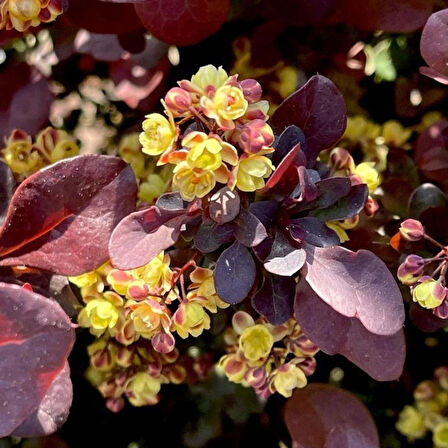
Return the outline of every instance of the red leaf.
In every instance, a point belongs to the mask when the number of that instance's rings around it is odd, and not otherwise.
[[[406,353],[404,334],[402,329],[394,335],[388,336],[381,336],[373,334],[364,328],[358,319],[346,317],[335,311],[320,298],[304,280],[298,284],[295,305],[295,312],[297,321],[307,337],[311,340],[324,352],[330,355],[341,354],[351,361],[375,379],[379,381],[390,381],[398,379],[402,372]]]
[[[144,265],[155,257],[162,251],[167,249],[175,243],[179,237],[182,225],[192,218],[183,213],[179,214],[162,213],[155,205],[147,209],[135,212],[124,218],[118,225],[112,234],[109,245],[109,251],[112,264],[119,269],[134,269]]]
[[[306,268],[305,278],[315,292],[329,305],[336,311],[346,317],[356,317],[369,332],[379,335],[393,335],[401,329],[405,318],[403,302],[400,291],[392,275],[384,263],[374,253],[364,250],[354,252],[339,246],[327,248],[321,248],[304,245],[307,252]]]
[[[230,4],[229,0],[147,0],[143,2],[135,4],[135,8],[140,19],[148,30],[156,37],[161,40],[170,44],[182,46],[195,44],[201,41],[216,32],[225,23],[230,8]]]
[[[66,410],[70,405],[71,383],[59,377],[63,372],[74,341],[74,331],[70,321],[57,303],[40,295],[10,284],[0,283],[0,360],[0,392],[2,411],[0,422],[0,438],[19,430],[20,435],[28,434],[28,429],[33,435],[44,434],[55,429],[47,418],[53,418],[59,427],[66,415]],[[40,429],[32,414],[43,411],[46,415]],[[59,393],[55,396],[55,388],[59,389]],[[23,424],[23,428],[17,429]]]
[[[344,390],[325,384],[313,383],[302,389],[298,389],[288,401],[285,410],[285,422],[294,443],[300,448],[379,448],[379,439],[375,424],[367,408],[352,394]]]
[[[13,174],[8,166],[4,163],[0,161],[0,225],[2,224],[7,212],[8,205],[13,195],[15,189],[16,183]]]
[[[90,155],[64,160],[38,172],[25,180],[16,191],[11,201],[6,218],[0,230],[0,256],[5,257],[0,261],[0,265],[25,265],[51,271],[63,275],[77,275],[93,269],[108,259],[107,247],[111,233],[120,220],[134,210],[137,188],[134,175],[130,167],[118,158],[106,156]]]
[[[387,32],[409,32],[414,31],[422,27],[432,12],[432,0],[365,0],[361,1],[357,0],[344,0],[342,6],[345,13],[346,20],[362,30],[371,31],[381,30]]]
[[[343,97],[333,82],[321,75],[315,75],[301,88],[284,100],[274,113],[270,121],[271,126],[279,133],[288,126],[296,125],[303,131],[306,137],[306,155],[309,162],[315,159],[321,150],[329,148],[341,138],[345,130],[347,121],[345,103]]]

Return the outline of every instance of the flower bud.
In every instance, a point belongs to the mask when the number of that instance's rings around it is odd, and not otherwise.
[[[448,319],[448,301],[446,300],[444,300],[441,305],[434,309],[433,311],[435,315],[441,319]]]
[[[180,116],[188,112],[192,104],[191,97],[189,93],[185,90],[179,87],[175,87],[170,89],[167,93],[165,97],[165,102],[168,109],[172,112],[174,116]]]
[[[446,366],[441,366],[436,369],[434,373],[435,377],[438,381],[442,389],[447,390],[448,390],[448,367]]]
[[[168,353],[174,350],[175,346],[175,340],[174,336],[170,333],[165,333],[161,332],[157,333],[152,337],[151,342],[154,349],[155,350],[160,353]]]
[[[368,198],[364,206],[364,210],[365,214],[369,217],[371,217],[375,215],[379,209],[379,205],[377,201],[371,197],[368,197]]]
[[[260,100],[262,95],[262,88],[260,84],[254,79],[246,79],[240,82],[241,89],[242,88],[245,99],[250,103],[254,103]]]
[[[116,413],[121,411],[122,410],[124,406],[124,402],[123,398],[119,397],[121,398],[108,398],[105,403],[106,407],[112,412]]]
[[[330,154],[330,158],[331,164],[335,170],[346,169],[350,170],[351,172],[354,167],[353,159],[349,152],[345,148],[337,147],[332,150]]]
[[[240,135],[239,140],[240,147],[247,153],[257,153],[264,147],[269,146],[273,143],[274,139],[274,135],[272,129],[267,123],[260,119],[256,119],[249,122],[245,125]]]
[[[444,448],[448,447],[448,421],[444,419],[443,419],[436,425],[433,431],[433,438],[434,446],[438,448]]]
[[[266,385],[267,379],[268,379],[266,370],[265,366],[259,366],[261,367],[251,368],[246,372],[245,376],[245,380],[249,385],[255,389],[259,389]]]
[[[431,381],[429,379],[418,384],[414,391],[414,399],[418,401],[421,400],[429,400],[433,398],[435,396],[436,390],[435,384]]]
[[[247,313],[243,311],[238,311],[233,315],[232,320],[232,324],[233,328],[238,335],[241,335],[246,328],[251,327],[255,325],[254,319]]]
[[[425,264],[425,260],[421,257],[417,255],[409,255],[399,267],[397,275],[400,281],[404,284],[408,285],[412,285],[416,283],[419,279],[423,273],[424,268]]]
[[[399,230],[402,237],[409,241],[418,241],[422,239],[425,233],[424,228],[420,221],[412,219],[406,219],[401,225]]]
[[[440,281],[437,281],[428,276],[423,276],[420,280],[419,284],[413,288],[413,298],[414,302],[418,302],[421,306],[428,309],[432,309],[438,307],[442,303],[446,296],[447,290],[441,283]]]

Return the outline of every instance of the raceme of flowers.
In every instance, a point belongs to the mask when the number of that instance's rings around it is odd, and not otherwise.
[[[413,219],[408,219],[401,223],[400,232],[400,236],[406,240],[412,242],[416,242],[421,240],[425,240],[440,250],[435,256],[426,258],[416,254],[411,254],[406,257],[399,267],[397,275],[399,279],[404,285],[408,285],[411,290],[413,301],[417,303],[424,308],[429,309],[438,317],[444,319],[448,319],[448,305],[446,281],[446,275],[448,268],[448,248],[426,234],[424,227],[421,222]]]
[[[14,29],[20,32],[24,31],[31,27],[35,27],[43,23],[53,22],[63,11],[63,7],[62,0],[0,0],[0,30],[4,29],[9,30]]]
[[[157,165],[174,164],[172,184],[172,191],[179,191],[183,199],[188,201],[206,196],[218,184],[226,184],[232,191],[235,187],[242,191],[250,192],[262,189],[265,185],[265,180],[274,170],[271,160],[265,156],[275,151],[272,147],[274,136],[271,127],[266,123],[269,104],[261,99],[261,85],[253,79],[238,81],[237,75],[229,76],[223,69],[209,65],[201,68],[190,80],[179,81],[179,86],[169,90],[163,102],[166,116],[155,113],[146,116],[140,138],[144,153],[153,156],[159,156]]]
[[[17,129],[12,132],[5,143],[5,147],[0,150],[1,159],[8,165],[19,181],[42,168],[63,159],[78,155],[80,149],[74,140],[64,131],[49,127],[39,133],[33,141],[32,137],[25,132]]]
[[[434,448],[448,448],[448,367],[442,366],[435,370],[434,375],[434,379],[421,382],[414,391],[414,405],[406,405],[400,413],[396,426],[397,430],[402,434],[407,437],[410,442],[426,437],[428,433],[432,433],[432,437]]]
[[[241,384],[247,387],[253,387],[257,394],[265,398],[276,392],[286,397],[290,397],[294,389],[306,387],[307,381],[306,377],[314,373],[316,366],[314,356],[319,350],[303,333],[295,320],[291,319],[281,325],[271,325],[263,317],[255,321],[247,312],[239,311],[232,316],[232,328],[227,329],[225,336],[228,353],[220,359],[219,364],[230,381]]]

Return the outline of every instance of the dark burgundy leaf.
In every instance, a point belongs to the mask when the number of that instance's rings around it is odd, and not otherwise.
[[[32,414],[18,427],[14,430],[12,435],[16,437],[37,437],[54,433],[67,419],[71,405],[73,396],[73,390],[70,375],[70,369],[67,361],[64,367],[60,373],[54,379],[36,411]]]
[[[263,241],[263,242],[258,245],[253,247],[252,249],[255,255],[259,261],[264,262],[268,256],[271,251],[274,240],[274,238],[272,235],[268,234],[268,235]]]
[[[164,214],[168,213],[173,215],[185,213],[188,207],[188,202],[184,201],[178,192],[170,192],[162,195],[158,197],[156,203],[156,207]]]
[[[84,29],[83,29],[78,32],[74,41],[74,48],[76,52],[83,54],[88,54],[97,60],[109,62],[118,60],[124,57],[126,53],[120,44],[116,34],[102,34],[92,33]]]
[[[422,27],[425,23],[432,11],[432,0],[366,0],[362,1],[354,0],[343,0],[343,6],[347,20],[354,25],[362,30],[371,31],[381,30],[387,32],[409,32],[414,31]]]
[[[422,33],[420,45],[421,55],[432,71],[442,76],[448,77],[448,8],[431,15],[425,25]]]
[[[315,210],[310,214],[322,221],[337,220],[343,220],[354,216],[361,212],[369,194],[367,186],[364,184],[359,184],[351,187],[349,194],[338,200],[329,207]]]
[[[58,378],[63,371],[74,341],[74,331],[69,319],[56,302],[15,285],[0,283],[0,360],[0,395],[2,399],[2,417],[0,421],[0,437],[10,435],[25,422],[26,427],[36,432],[40,429],[31,423],[34,412],[44,411],[50,418],[55,417],[55,422],[58,426],[63,423],[67,409],[70,405],[71,385],[69,381],[60,382]],[[53,431],[54,427],[43,421],[41,436],[48,430]],[[61,390],[55,398],[53,385]]]
[[[273,154],[273,162],[275,166],[279,165],[282,160],[286,157],[293,147],[300,143],[301,148],[305,151],[306,145],[306,140],[305,135],[301,129],[296,126],[292,125],[287,127],[281,134],[278,139],[275,143],[275,151]]]
[[[293,441],[300,448],[380,448],[379,439],[375,424],[368,410],[356,396],[342,389],[325,384],[313,383],[302,389],[297,389],[287,402],[284,416],[286,425]]]
[[[210,200],[209,210],[210,216],[215,222],[221,225],[234,220],[240,212],[240,198],[237,191],[232,191],[227,187],[223,187],[212,196]]]
[[[282,160],[266,183],[265,190],[269,190],[273,188],[282,181],[287,181],[288,183],[289,191],[291,191],[298,181],[297,167],[300,163],[298,165],[298,159],[300,159],[300,154],[304,155],[301,151],[300,144],[296,144]]]
[[[316,186],[313,177],[317,180],[320,180],[316,171],[312,170],[307,170],[305,166],[300,166],[297,168],[297,172],[299,183],[289,197],[293,197],[295,202],[302,202],[307,203],[315,200],[318,194]]]
[[[272,116],[270,123],[276,132],[282,132],[287,126],[295,125],[302,129],[306,137],[307,147],[303,148],[309,163],[314,161],[321,150],[329,148],[341,138],[345,130],[347,118],[344,99],[332,81],[320,75],[315,75],[300,89],[285,99]]]
[[[424,75],[442,84],[447,85],[448,85],[448,75],[444,75],[437,71],[429,67],[419,67],[419,72]]]
[[[264,316],[272,325],[279,325],[287,321],[293,314],[293,309],[296,283],[292,277],[266,277],[261,289],[252,297],[252,306],[259,314]]]
[[[225,224],[221,226],[203,223],[194,237],[194,245],[201,253],[210,253],[218,249],[223,244],[233,241],[234,237],[235,226],[231,223]]]
[[[234,221],[235,225],[235,230],[234,235],[237,240],[241,243],[248,247],[253,247],[258,245],[267,237],[267,233],[266,229],[261,222],[256,216],[246,209],[241,209],[241,210],[238,216]]]
[[[195,44],[216,32],[226,21],[230,6],[229,0],[146,0],[135,4],[135,8],[140,19],[146,28],[156,37],[161,40],[170,44],[182,46]]]
[[[290,229],[290,233],[293,238],[303,240],[303,232],[305,235],[304,237],[306,242],[312,245],[320,247],[328,247],[341,244],[339,238],[335,231],[326,226],[324,223],[313,217],[305,217],[291,220],[289,225]]]
[[[324,179],[316,183],[317,193],[318,191],[318,197],[313,201],[308,204],[304,204],[306,208],[326,208],[334,204],[337,200],[341,199],[349,194],[351,187],[351,183],[349,178],[343,177],[333,177],[331,178]]]
[[[292,246],[282,232],[278,231],[276,235],[269,254],[264,262],[264,266],[267,271],[277,275],[289,277],[296,273],[304,265],[306,257],[306,253],[304,249],[300,248],[296,248]]]
[[[6,218],[0,230],[0,265],[23,265],[39,268],[63,275],[77,275],[94,269],[108,259],[107,247],[112,231],[121,219],[135,209],[137,186],[132,169],[120,159],[115,157],[95,155],[87,155],[64,160],[40,171],[26,179],[17,189],[11,201]]]
[[[4,162],[0,162],[0,225],[2,224],[6,216],[7,211],[9,203],[13,195],[16,185],[15,179],[13,174],[9,167]]]
[[[382,336],[373,334],[364,328],[358,319],[342,316],[322,300],[312,289],[305,280],[298,284],[294,308],[297,321],[307,337],[311,340],[323,351],[329,355],[341,354],[378,381],[390,381],[398,379],[402,372],[406,353],[404,333],[402,329],[390,336]]]
[[[411,218],[418,219],[422,213],[426,210],[430,208],[437,207],[444,207],[447,203],[447,199],[444,193],[436,186],[432,184],[428,183],[424,183],[415,189],[412,194],[409,200],[409,215]]]
[[[248,249],[243,245],[236,241],[219,256],[214,272],[214,279],[216,291],[219,297],[224,301],[231,304],[235,304],[239,303],[245,299],[254,285],[256,274],[256,268],[255,263]]]
[[[109,244],[109,252],[112,263],[117,269],[134,269],[143,266],[155,257],[162,251],[166,250],[176,242],[180,234],[182,226],[191,218],[184,214],[176,214],[174,217],[170,214],[163,214],[155,205],[148,209],[135,212],[126,217],[121,221],[113,232]]]
[[[404,321],[404,306],[400,291],[391,273],[384,263],[374,253],[364,250],[354,252],[339,246],[328,248],[319,248],[306,245],[307,254],[305,276],[306,280],[317,294],[336,311],[345,316],[358,318],[367,330],[377,335],[393,335],[401,329]]]
[[[129,32],[141,28],[142,24],[138,17],[132,4],[118,4],[114,2],[107,3],[99,0],[70,0],[70,6],[63,17],[71,24],[95,33],[114,34],[119,34]]]
[[[279,209],[279,202],[271,200],[267,200],[265,201],[258,201],[251,203],[249,207],[249,211],[257,217],[265,227],[267,229],[271,228],[276,219],[277,213]]]

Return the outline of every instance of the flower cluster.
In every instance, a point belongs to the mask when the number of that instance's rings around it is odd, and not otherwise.
[[[125,346],[129,346],[141,338],[150,340],[154,350],[160,353],[171,353],[175,347],[174,332],[184,339],[190,336],[197,337],[210,328],[210,317],[207,312],[216,313],[219,308],[225,308],[229,305],[220,300],[215,291],[212,270],[196,266],[189,276],[191,281],[186,293],[184,285],[184,270],[191,266],[180,269],[170,267],[170,256],[162,252],[143,267],[128,271],[115,269],[108,263],[100,267],[97,271],[70,278],[73,283],[80,287],[85,306],[78,315],[78,325],[90,329],[91,333],[98,337],[105,335],[114,339]]]
[[[118,155],[126,162],[130,164],[136,176],[137,181],[139,185],[138,197],[141,202],[153,203],[157,197],[166,192],[171,183],[172,175],[172,170],[170,166],[166,165],[162,167],[157,167],[153,157],[148,157],[142,150],[142,146],[140,142],[138,133],[132,133],[124,136],[120,141],[118,147]]]
[[[163,103],[166,117],[157,113],[147,115],[140,138],[144,153],[153,156],[159,156],[157,165],[174,164],[172,184],[172,191],[179,191],[184,200],[190,201],[196,198],[202,198],[212,191],[217,183],[228,185],[233,190],[236,186],[240,191],[250,192],[262,189],[265,185],[265,180],[274,170],[271,160],[266,155],[275,151],[271,146],[274,141],[273,131],[267,123],[268,102],[261,100],[261,85],[253,79],[238,81],[237,75],[229,76],[223,69],[208,65],[200,69],[190,80],[183,80],[167,92]]]
[[[52,164],[60,160],[74,156],[79,153],[79,148],[75,141],[64,131],[48,127],[37,135],[34,141],[31,136],[21,130],[14,130],[6,141],[6,145],[1,151],[1,156],[4,161],[18,177],[21,180],[45,166]]]
[[[413,405],[406,405],[400,413],[396,426],[397,430],[402,434],[407,437],[410,442],[415,440],[424,438],[428,432],[432,432],[433,443],[435,448],[448,448],[448,421],[447,417],[448,409],[448,367],[442,366],[435,370],[433,380],[424,381],[418,385],[414,391],[414,399],[415,401]]]
[[[162,384],[179,384],[185,380],[186,370],[178,363],[179,353],[176,348],[169,353],[160,353],[154,350],[149,341],[142,340],[127,346],[121,344],[110,338],[103,336],[87,347],[90,360],[90,366],[87,372],[87,378],[100,392],[106,400],[106,405],[111,411],[118,412],[124,407],[124,396],[134,406],[156,405],[160,398],[159,394]]]
[[[63,4],[62,0],[0,0],[0,30],[4,29],[9,30],[14,29],[20,32],[26,31],[29,27],[34,27],[44,23],[53,22],[63,11]]]
[[[424,227],[421,222],[413,219],[408,219],[402,222],[399,232],[401,238],[410,242],[416,242],[424,239],[438,248],[439,252],[435,256],[426,258],[416,254],[407,255],[403,262],[399,266],[397,275],[400,281],[405,285],[410,286],[412,294],[413,301],[417,303],[424,308],[429,309],[438,317],[444,319],[448,319],[448,305],[446,281],[446,275],[448,268],[448,247],[444,246],[426,234]]]
[[[316,365],[314,356],[319,350],[303,333],[295,320],[291,319],[281,325],[270,325],[263,317],[256,321],[247,313],[243,311],[237,311],[232,318],[232,327],[226,331],[225,338],[228,353],[220,359],[219,364],[230,381],[241,384],[247,387],[253,387],[257,394],[265,398],[276,392],[286,397],[290,397],[295,388],[304,388],[307,383],[307,377],[314,372]]]

